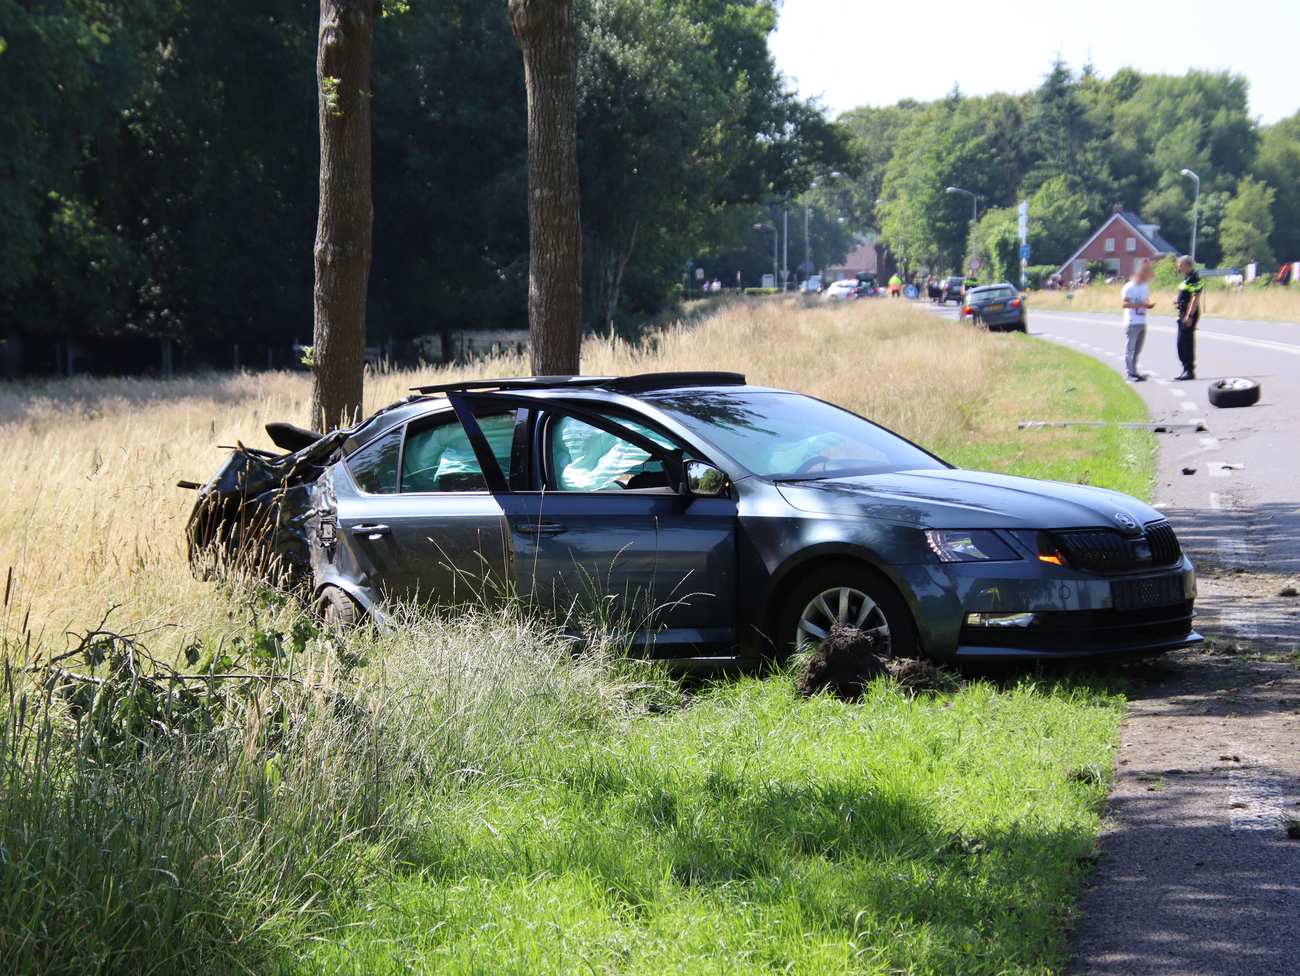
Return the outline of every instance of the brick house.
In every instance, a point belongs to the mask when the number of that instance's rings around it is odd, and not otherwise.
[[[1116,205],[1112,214],[1072,256],[1060,266],[1057,273],[1062,283],[1067,285],[1079,279],[1090,262],[1100,261],[1106,266],[1108,275],[1131,276],[1138,260],[1154,260],[1175,253],[1175,248],[1159,234],[1159,225],[1146,223],[1136,214]]]
[[[868,274],[874,276],[878,273],[879,263],[879,245],[873,240],[859,242],[843,261],[825,269],[826,281],[831,281],[855,277],[859,274]]]

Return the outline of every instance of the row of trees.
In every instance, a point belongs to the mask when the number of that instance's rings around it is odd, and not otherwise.
[[[1032,261],[1048,264],[1064,261],[1117,202],[1161,227],[1163,236],[1185,248],[1190,239],[1194,184],[1179,173],[1190,168],[1202,178],[1197,258],[1211,264],[1300,259],[1300,115],[1261,128],[1249,114],[1247,82],[1234,74],[1193,71],[1178,77],[1143,74],[1127,68],[1106,79],[1088,67],[1076,74],[1057,61],[1037,90],[1021,95],[963,96],[957,91],[938,101],[853,110],[843,117],[856,162],[850,203],[859,222],[880,228],[883,238],[903,260],[935,267],[955,268],[971,255],[970,199],[944,193],[951,184],[979,194],[982,215],[976,233],[979,252],[994,276],[1007,277],[1018,264],[1017,201],[1029,200]]]
[[[316,7],[289,0],[225,0],[217,5],[165,0],[0,0],[0,336],[139,333],[188,340],[203,337],[288,342],[311,335],[318,194],[318,121],[371,114],[374,245],[365,304],[370,343],[457,328],[523,326],[528,302],[527,104],[522,61],[507,0],[388,0],[373,22],[373,65],[367,90],[339,83],[343,68],[315,71],[319,21]],[[776,195],[795,196],[819,173],[846,164],[842,134],[815,106],[788,91],[766,46],[777,17],[777,0],[575,0],[577,158],[581,182],[582,320],[591,326],[638,321],[670,301],[690,257],[743,247],[753,237],[751,209]]]

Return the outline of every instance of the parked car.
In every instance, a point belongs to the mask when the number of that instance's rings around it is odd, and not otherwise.
[[[969,321],[995,331],[1011,330],[1027,332],[1027,316],[1024,299],[1013,285],[1005,283],[982,286],[971,289],[966,294],[961,313],[962,321]]]
[[[843,279],[833,282],[822,294],[823,300],[832,301],[840,301],[853,299],[859,297],[860,283],[855,279]]]
[[[940,292],[938,300],[941,305],[946,305],[950,300],[960,304],[963,298],[965,290],[965,280],[961,275],[944,278],[940,284]]]
[[[239,448],[200,493],[187,530],[194,563],[262,549],[299,576],[329,617],[344,623],[368,616],[384,623],[388,601],[420,599],[445,606],[505,590],[571,624],[592,611],[624,624],[631,646],[684,665],[719,666],[788,653],[844,623],[887,639],[894,653],[948,659],[1058,658],[1155,654],[1201,641],[1192,628],[1195,574],[1165,516],[1132,497],[1099,488],[961,470],[875,423],[832,404],[798,393],[749,385],[736,373],[668,373],[621,377],[550,377],[474,381],[425,388],[354,427],[322,436],[281,426],[275,439],[297,449],[281,456]]]

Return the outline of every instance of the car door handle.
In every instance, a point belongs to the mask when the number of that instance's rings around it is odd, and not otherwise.
[[[520,526],[520,530],[525,533],[531,535],[555,535],[560,534],[566,531],[566,526],[560,523],[552,522],[535,522],[531,523],[525,523]]]
[[[364,536],[370,539],[376,539],[385,536],[391,536],[391,530],[389,526],[385,524],[376,524],[364,523],[356,525],[351,528],[351,533],[355,536]]]

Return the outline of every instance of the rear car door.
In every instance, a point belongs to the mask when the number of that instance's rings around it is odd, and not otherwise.
[[[377,598],[449,604],[496,595],[510,582],[507,526],[501,504],[488,488],[489,477],[461,421],[449,410],[413,420],[376,438],[345,460],[351,483],[336,477],[338,569]],[[475,418],[493,459],[509,467],[516,412],[506,409]]]
[[[732,497],[690,497],[679,490],[682,458],[693,451],[648,424],[583,405],[547,405],[528,411],[516,436],[529,455],[526,471],[517,472],[512,489],[498,496],[508,521],[518,593],[562,618],[594,617],[651,655],[668,657],[729,651],[735,642],[737,505]]]

